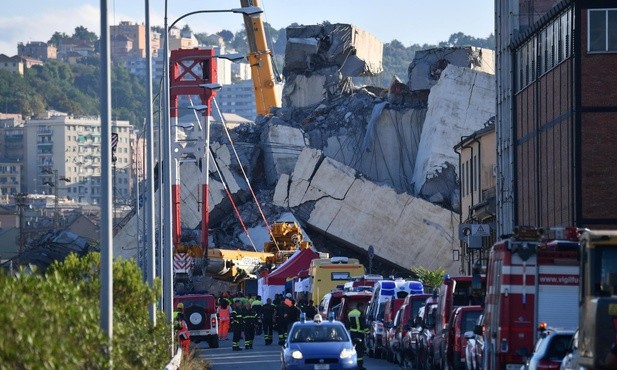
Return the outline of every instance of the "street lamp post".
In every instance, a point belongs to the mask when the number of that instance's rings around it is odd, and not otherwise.
[[[172,209],[172,163],[171,146],[170,103],[169,38],[169,30],[173,28],[179,21],[191,15],[206,13],[220,13],[227,12],[243,14],[248,16],[258,14],[263,11],[257,7],[248,7],[225,10],[200,10],[184,14],[169,25],[168,24],[168,16],[167,0],[165,0],[164,21],[165,35],[164,39],[163,76],[164,91],[165,93],[163,104],[164,119],[163,130],[163,177],[162,175],[164,193],[162,198],[161,213],[164,220],[173,220]],[[173,280],[173,239],[171,222],[164,222],[163,241],[164,250],[163,277],[163,306],[166,316],[168,322],[172,322]]]

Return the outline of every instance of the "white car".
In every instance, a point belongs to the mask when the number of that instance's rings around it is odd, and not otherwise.
[[[526,370],[549,369],[559,369],[563,359],[566,355],[570,347],[570,344],[574,335],[574,330],[564,330],[552,328],[548,328],[542,323],[539,330],[541,332],[536,344],[533,352],[526,362],[522,369]]]
[[[568,352],[561,362],[560,370],[579,370],[580,368],[578,364],[579,359],[578,344],[578,335],[579,333],[577,329],[574,335],[571,342]]]

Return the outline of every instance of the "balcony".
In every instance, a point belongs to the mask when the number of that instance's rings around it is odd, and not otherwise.
[[[18,142],[22,142],[23,140],[23,135],[7,135],[5,139],[7,143],[12,142],[10,143]]]
[[[495,186],[491,188],[482,190],[482,201],[472,206],[471,209],[472,217],[483,222],[491,219],[495,217],[496,213],[496,191]]]

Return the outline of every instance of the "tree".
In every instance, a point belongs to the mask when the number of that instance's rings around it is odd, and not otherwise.
[[[94,33],[87,30],[88,29],[82,26],[79,26],[75,28],[75,31],[73,35],[73,38],[94,43],[98,41],[98,36]]]
[[[418,276],[418,278],[424,285],[425,289],[430,288],[435,288],[440,286],[442,282],[445,275],[445,270],[441,267],[438,268],[432,271],[427,269],[422,266],[411,268],[411,272]]]
[[[229,43],[233,40],[234,36],[233,32],[232,32],[228,30],[224,29],[216,34],[221,37],[222,37],[225,42],[225,43]]]
[[[187,23],[181,30],[181,34],[183,37],[187,37],[189,35],[193,33],[191,29]]]
[[[48,44],[50,44],[56,46],[56,47],[59,46],[60,40],[64,39],[68,39],[70,38],[67,34],[58,32],[55,32],[52,36],[48,42]]]

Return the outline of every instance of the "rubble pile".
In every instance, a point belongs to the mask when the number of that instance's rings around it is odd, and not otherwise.
[[[462,138],[480,128],[494,113],[495,85],[492,67],[492,51],[472,48],[444,48],[418,52],[409,69],[409,82],[394,77],[389,87],[354,86],[350,77],[381,73],[381,43],[369,34],[350,25],[326,24],[325,25],[288,27],[284,74],[283,107],[275,109],[267,117],[258,117],[254,125],[242,124],[232,130],[235,149],[241,148],[241,165],[236,160],[220,123],[213,125],[212,145],[218,166],[247,227],[263,226],[260,213],[253,200],[252,193],[256,194],[269,222],[275,222],[283,212],[290,212],[311,231],[362,253],[372,244],[377,257],[407,268],[418,265],[428,268],[444,267],[450,273],[457,273],[457,268],[452,260],[453,250],[458,248],[457,227],[459,218],[458,157],[453,148]],[[246,239],[215,168],[211,168],[210,195],[211,245],[223,248],[247,248]],[[198,228],[201,221],[198,180],[194,163],[183,163],[181,170],[183,227]],[[247,184],[239,168],[243,168],[250,178],[252,190]],[[324,246],[315,245],[321,251],[326,251]]]

